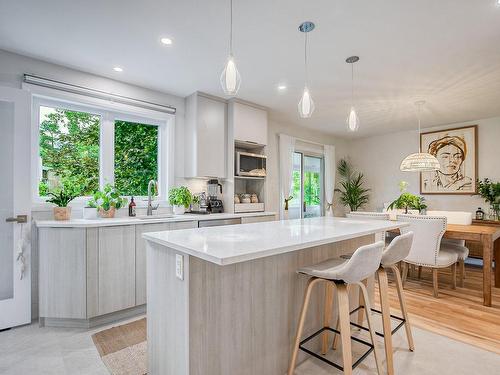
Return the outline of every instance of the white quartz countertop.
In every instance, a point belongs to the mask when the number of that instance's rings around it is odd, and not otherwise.
[[[164,246],[219,265],[227,265],[285,253],[302,249],[341,241],[403,227],[409,224],[395,221],[367,220],[327,217],[266,222],[228,226],[211,227],[147,233],[142,235],[145,239]]]
[[[277,214],[273,212],[255,212],[253,213],[229,213],[199,214],[191,214],[187,213],[182,215],[173,215],[170,217],[162,217],[162,215],[156,216],[154,215],[149,218],[140,219],[136,217],[124,217],[105,219],[101,218],[95,219],[73,219],[65,221],[47,220],[37,220],[35,223],[37,227],[93,227],[146,224],[155,223],[194,221],[219,220],[238,218],[248,217],[271,216]]]

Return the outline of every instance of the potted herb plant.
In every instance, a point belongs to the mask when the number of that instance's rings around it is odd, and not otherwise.
[[[179,187],[170,188],[168,197],[169,203],[173,206],[173,210],[174,214],[179,215],[184,214],[186,210],[190,205],[192,201],[192,195],[188,188],[184,186]]]
[[[362,173],[354,171],[350,163],[346,159],[341,159],[338,165],[337,170],[341,178],[340,184],[340,188],[335,189],[335,191],[340,193],[340,200],[344,205],[349,207],[351,211],[356,211],[369,202],[369,194],[367,193],[371,190],[364,187],[364,177]]]
[[[127,199],[121,197],[119,194],[111,184],[106,184],[102,190],[95,192],[91,200],[88,202],[88,206],[96,208],[98,212],[100,217],[105,218],[114,218],[116,210],[122,207],[127,204]]]
[[[69,220],[71,216],[71,209],[68,205],[72,200],[78,196],[78,194],[70,189],[65,189],[64,187],[55,191],[47,193],[50,198],[46,202],[52,203],[56,205],[53,210],[54,219],[60,221]]]
[[[500,182],[492,182],[490,179],[486,178],[485,179],[477,181],[477,190],[479,195],[484,198],[485,201],[490,204],[491,215],[491,219],[496,220],[500,220]]]

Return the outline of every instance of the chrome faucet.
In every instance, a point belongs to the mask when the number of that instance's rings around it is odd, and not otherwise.
[[[152,201],[152,194],[151,189],[153,185],[155,186],[155,190],[157,190],[157,182],[154,180],[150,180],[148,184],[148,201],[147,212],[147,216],[152,216],[153,214],[153,210],[157,210],[159,206],[159,204],[154,207],[153,208]]]

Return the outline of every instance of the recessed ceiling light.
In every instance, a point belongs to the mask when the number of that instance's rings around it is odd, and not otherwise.
[[[280,85],[278,85],[277,88],[279,91],[283,91],[287,89],[287,86],[282,84]]]
[[[123,68],[119,67],[120,66],[116,66],[112,68],[114,69],[113,70],[116,72],[123,72]]]
[[[167,45],[171,45],[173,43],[172,39],[171,39],[167,37],[162,37],[160,40],[162,44]]]

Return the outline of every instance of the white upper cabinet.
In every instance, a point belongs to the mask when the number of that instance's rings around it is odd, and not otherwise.
[[[186,119],[184,139],[185,147],[185,177],[209,177],[226,178],[227,174],[226,162],[227,148],[227,103],[222,99],[212,97],[199,93],[194,93],[186,99]]]
[[[260,145],[267,145],[267,132],[268,128],[267,111],[257,108],[253,106],[233,101],[229,105],[229,109],[230,121],[232,121],[235,141],[254,143]]]

